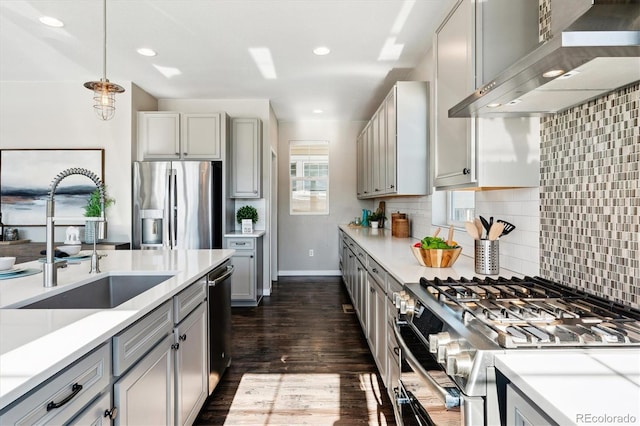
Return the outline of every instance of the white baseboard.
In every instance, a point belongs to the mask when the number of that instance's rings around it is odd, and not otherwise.
[[[301,270],[297,271],[295,270],[291,270],[283,271],[282,270],[278,271],[278,276],[341,276],[342,272],[339,270]]]

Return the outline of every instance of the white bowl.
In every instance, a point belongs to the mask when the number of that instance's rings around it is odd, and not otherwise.
[[[0,270],[8,270],[12,268],[15,262],[16,258],[17,257],[0,257]]]
[[[58,246],[57,249],[58,250],[65,253],[70,256],[71,256],[75,255],[79,253],[81,249],[81,245],[61,245],[63,246]]]

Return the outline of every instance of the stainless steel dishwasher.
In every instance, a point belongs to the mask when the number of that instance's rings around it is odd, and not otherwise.
[[[209,360],[209,383],[208,390],[210,396],[219,382],[226,369],[231,362],[231,276],[233,273],[234,267],[229,260],[228,260],[207,275],[208,288],[208,314]]]

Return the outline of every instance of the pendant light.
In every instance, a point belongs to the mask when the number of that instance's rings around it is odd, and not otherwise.
[[[103,0],[103,77],[98,81],[92,81],[84,83],[84,87],[94,91],[94,109],[99,118],[106,121],[111,119],[115,113],[115,93],[122,93],[126,90],[119,85],[111,82],[106,78],[106,41],[107,37],[106,16],[106,0]]]

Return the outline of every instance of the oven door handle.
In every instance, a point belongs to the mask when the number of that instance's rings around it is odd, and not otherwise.
[[[397,325],[394,324],[393,331],[401,351],[401,355],[413,370],[417,373],[436,389],[447,409],[451,409],[460,405],[459,388],[450,388],[444,387],[437,383],[437,382],[412,354],[401,335]]]

